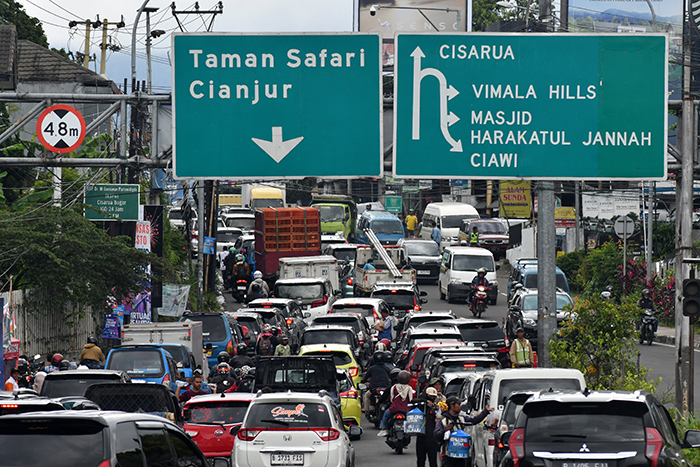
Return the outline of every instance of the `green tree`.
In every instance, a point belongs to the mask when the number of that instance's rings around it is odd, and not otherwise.
[[[654,392],[661,380],[647,380],[648,370],[644,367],[636,367],[632,360],[640,353],[634,345],[639,333],[634,328],[639,315],[639,309],[632,303],[617,305],[612,302],[603,302],[597,299],[577,301],[571,315],[571,319],[565,322],[558,337],[552,340],[549,347],[552,364],[557,367],[578,369],[583,373],[589,388],[593,390],[629,390],[644,389]]]
[[[487,26],[499,20],[500,18],[498,13],[500,9],[496,4],[496,0],[474,0],[472,7],[473,9],[472,14],[473,18],[472,23],[472,27],[474,31],[485,31]]]
[[[586,296],[597,296],[604,290],[607,285],[613,285],[615,288],[616,295],[620,295],[621,291],[620,276],[622,261],[622,253],[615,243],[608,242],[600,248],[591,250],[581,266],[577,277],[576,278],[577,284]]]
[[[18,39],[23,40],[28,40],[44,47],[48,48],[49,44],[41,23],[39,19],[29,16],[25,11],[23,6],[14,0],[3,0],[0,4],[0,22],[16,25]]]

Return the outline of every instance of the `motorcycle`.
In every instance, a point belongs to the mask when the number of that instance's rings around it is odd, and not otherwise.
[[[369,405],[366,411],[366,418],[377,428],[379,428],[382,417],[385,411],[388,407],[388,401],[385,401],[379,404],[379,401],[386,390],[387,389],[371,389],[371,396],[369,399]]]
[[[406,415],[400,411],[392,415],[389,422],[389,427],[387,431],[386,444],[394,450],[398,454],[402,454],[404,449],[410,444],[410,438],[404,431],[404,423],[406,420]]]
[[[239,303],[243,303],[245,300],[247,294],[248,282],[246,279],[236,279],[232,291],[232,295],[235,300]]]
[[[475,317],[480,318],[482,314],[486,309],[488,301],[487,291],[491,289],[488,287],[481,285],[476,287],[476,290],[474,291],[470,305],[471,311]]]
[[[643,344],[646,340],[648,343],[648,345],[652,345],[654,338],[655,312],[650,309],[645,309],[641,320],[640,331],[640,344]]]

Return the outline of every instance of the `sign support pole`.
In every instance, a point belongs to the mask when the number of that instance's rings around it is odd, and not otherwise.
[[[626,296],[626,292],[627,274],[626,276],[627,268],[626,264],[627,260],[627,238],[628,234],[627,227],[627,218],[625,217],[625,221],[623,227],[623,277],[622,292],[622,296]]]
[[[204,201],[204,181],[200,180],[197,187],[198,209],[198,216],[197,220],[198,224],[198,245],[197,266],[198,278],[197,301],[197,312],[199,313],[203,312],[203,297],[204,253],[204,234],[205,236],[204,225],[205,210]]]
[[[538,271],[537,285],[538,301],[538,366],[543,367],[552,367],[551,360],[548,348],[549,343],[556,330],[556,266],[555,262],[556,254],[555,204],[554,189],[554,181],[539,181],[538,186],[538,200],[537,245]]]

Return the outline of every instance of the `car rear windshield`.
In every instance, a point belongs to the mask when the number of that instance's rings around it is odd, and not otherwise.
[[[356,248],[339,249],[341,248],[332,250],[332,255],[340,261],[355,261],[356,255]]]
[[[460,372],[463,371],[477,371],[485,369],[498,369],[499,366],[497,361],[483,360],[468,360],[463,360],[443,364],[438,367],[436,376],[446,373]]]
[[[175,362],[181,364],[178,366],[184,366],[185,368],[189,368],[189,363],[185,357],[185,355],[182,346],[162,344],[158,346],[170,353]]]
[[[528,295],[524,297],[523,301],[522,310],[536,310],[538,302],[538,295],[534,294],[532,295]],[[571,299],[566,295],[561,294],[557,294],[557,310],[562,310],[568,305],[572,305]]]
[[[528,415],[525,438],[528,443],[577,442],[584,443],[645,442],[645,435],[643,417],[648,410],[644,403],[624,401],[563,403],[551,401],[525,405],[523,411]]]
[[[169,216],[170,220],[179,220],[183,219],[183,211],[181,210],[173,210],[169,212]]]
[[[458,325],[459,330],[463,340],[466,342],[502,340],[505,339],[505,335],[503,331],[496,322],[487,322],[485,323],[473,323]]]
[[[51,398],[58,398],[70,396],[74,396],[83,397],[87,391],[88,387],[94,384],[119,382],[122,380],[117,376],[110,378],[102,375],[98,376],[82,375],[80,377],[72,378],[46,378],[41,389],[41,395]]]
[[[322,284],[277,284],[275,291],[275,297],[297,299],[321,299],[324,294],[324,288]]]
[[[313,324],[325,324],[346,326],[350,326],[354,328],[356,332],[360,332],[360,324],[358,320],[354,318],[328,317],[322,317],[324,316],[313,319]]]
[[[354,346],[354,341],[350,332],[345,331],[323,330],[315,331],[304,332],[302,339],[301,345],[326,344],[344,344]]]
[[[237,424],[242,423],[248,408],[251,402],[245,401],[217,401],[215,402],[202,402],[189,404],[184,412],[184,418],[185,422],[200,424],[213,424],[217,425],[226,424]]]
[[[476,271],[481,268],[485,269],[488,272],[492,272],[496,270],[492,256],[487,256],[463,254],[459,254],[454,256],[452,267],[454,271]]]
[[[0,451],[2,455],[2,465],[10,467],[30,466],[37,467],[95,467],[105,460],[104,440],[108,438],[102,434],[104,427],[100,424],[84,419],[76,420],[65,419],[49,420],[16,420],[0,422]]]
[[[481,223],[472,224],[478,228],[478,234],[506,234],[506,230],[501,222],[479,222]]]
[[[220,232],[222,233],[217,233],[216,240],[218,242],[234,243],[237,239],[237,238],[241,236],[241,232]]]
[[[443,393],[447,398],[451,395],[459,396],[459,392],[464,381],[464,378],[454,378],[448,382],[443,392]]]
[[[276,326],[278,324],[276,318],[276,313],[272,312],[264,312],[260,313],[261,312],[257,313],[260,315],[262,319],[265,324],[275,325]]]
[[[571,390],[578,391],[582,389],[578,379],[564,378],[554,378],[550,379],[540,378],[532,378],[530,379],[521,378],[517,379],[510,379],[502,380],[500,384],[499,393],[500,398],[499,405],[505,405],[508,398],[511,393],[517,391],[533,391],[554,389],[555,390]]]
[[[438,245],[434,242],[430,241],[431,242],[407,242],[405,245],[407,253],[410,257],[411,255],[418,256],[440,256]]]
[[[227,324],[226,320],[222,319],[221,315],[212,315],[208,316],[204,315],[197,315],[188,317],[190,320],[202,322],[203,329],[202,332],[204,342],[218,342],[226,340],[228,336],[226,329]]]
[[[380,235],[396,235],[398,234],[403,235],[403,227],[400,221],[397,219],[395,220],[376,220],[371,224],[371,228],[375,234]]]
[[[264,428],[325,428],[330,427],[330,421],[328,411],[325,405],[316,403],[305,403],[281,402],[279,403],[267,403],[253,404],[249,411],[247,427]]]
[[[434,316],[430,315],[424,316],[418,315],[416,316],[411,316],[406,328],[419,326],[421,324],[429,322],[445,320],[450,319],[455,319],[451,316]]]
[[[380,298],[384,300],[390,308],[405,309],[403,310],[411,309],[416,305],[414,292],[410,290],[392,289],[390,290],[378,290],[373,293],[373,298]]]
[[[255,224],[255,219],[253,218],[230,217],[225,220],[227,227],[234,227],[239,228],[243,230],[254,230]]]
[[[156,378],[162,376],[165,372],[162,356],[161,352],[155,349],[136,349],[132,350],[115,350],[111,354],[107,368],[110,369],[126,371],[132,378],[137,377]]]
[[[334,362],[334,366],[340,366],[347,365],[352,363],[352,359],[350,355],[344,352],[334,351],[319,351],[315,352],[305,352],[304,355],[323,356],[332,355]]]
[[[237,317],[235,318],[230,318],[236,320],[240,326],[246,326],[250,332],[251,330],[256,334],[260,332],[259,322],[253,317]]]
[[[360,313],[367,317],[374,317],[374,309],[373,305],[369,304],[365,305],[359,304],[343,304],[339,305],[335,304],[331,310],[331,313],[338,313],[353,312]]]
[[[523,286],[526,288],[537,289],[537,273],[530,273],[525,275],[525,278]],[[568,290],[566,280],[564,275],[560,273],[556,273],[556,287],[564,290]]]

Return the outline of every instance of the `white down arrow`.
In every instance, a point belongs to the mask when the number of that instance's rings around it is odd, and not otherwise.
[[[296,147],[305,137],[299,137],[284,141],[283,140],[282,127],[272,127],[272,141],[268,141],[256,138],[251,138],[254,143],[258,145],[258,146],[278,163]]]

